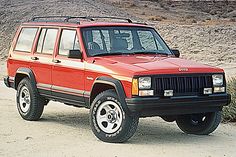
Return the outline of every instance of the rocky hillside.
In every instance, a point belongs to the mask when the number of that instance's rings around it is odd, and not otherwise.
[[[181,50],[183,57],[208,63],[211,62],[215,65],[236,63],[236,11],[236,2],[230,1],[225,1],[217,2],[213,1],[203,2],[174,2],[170,0],[166,1],[160,0],[156,1],[130,0],[123,1],[119,0],[108,0],[104,1],[100,0],[72,0],[68,1],[60,0],[43,0],[39,1],[27,0],[0,0],[0,58],[5,59],[13,36],[16,28],[21,22],[29,20],[34,16],[51,15],[108,15],[128,17],[138,20],[144,21],[152,25],[158,29],[160,33],[167,42],[171,48],[177,48]]]

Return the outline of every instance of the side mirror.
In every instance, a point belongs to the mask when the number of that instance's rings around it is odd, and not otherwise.
[[[179,50],[175,49],[177,50],[171,50],[175,56],[175,57],[179,58],[180,57],[180,53]]]
[[[82,59],[82,54],[80,50],[69,50],[68,58],[77,59]]]

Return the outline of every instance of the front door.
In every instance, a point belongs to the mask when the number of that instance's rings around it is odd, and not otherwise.
[[[60,99],[64,102],[70,103],[74,105],[83,106],[85,102],[83,97],[84,93],[84,64],[82,60],[80,59],[70,59],[67,57],[69,52],[69,50],[80,50],[79,42],[77,36],[76,29],[61,29],[60,32],[60,37],[58,41],[58,44],[56,54],[55,53],[54,60],[52,70],[52,96]]]

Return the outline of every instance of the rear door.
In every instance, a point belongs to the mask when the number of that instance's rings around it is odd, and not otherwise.
[[[51,95],[52,77],[52,66],[53,54],[55,50],[54,48],[55,46],[56,40],[58,33],[58,29],[54,28],[41,28],[41,29],[38,35],[38,39],[36,43],[35,44],[36,46],[35,47],[34,54],[31,58],[33,62],[31,64],[31,68],[34,72],[36,78],[37,86],[39,90],[39,92],[43,95]]]
[[[54,57],[54,61],[52,69],[52,94],[53,96],[63,100],[65,102],[71,103],[75,105],[84,105],[84,100],[83,96],[84,94],[84,62],[80,59],[70,59],[67,57],[69,52],[69,50],[80,50],[80,46],[78,38],[76,29],[65,28],[61,28],[63,29],[60,29],[60,36],[57,42],[58,42],[57,49],[56,53]]]

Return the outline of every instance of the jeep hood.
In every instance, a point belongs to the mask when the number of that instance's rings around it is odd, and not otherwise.
[[[168,74],[189,73],[214,73],[223,72],[223,70],[219,68],[214,67],[192,61],[179,58],[167,57],[162,56],[146,55],[129,55],[125,56],[111,56],[95,57],[94,59],[97,64],[100,64],[104,66],[114,72],[118,74],[122,74],[127,76],[130,75],[139,75],[160,74]]]

